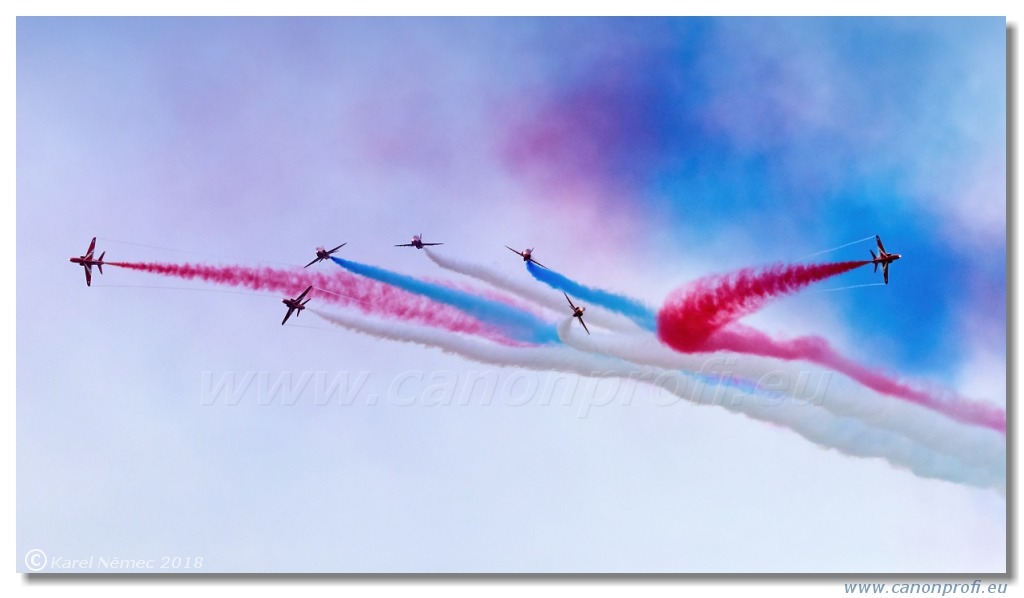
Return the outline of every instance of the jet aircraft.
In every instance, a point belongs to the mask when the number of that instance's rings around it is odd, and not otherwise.
[[[426,246],[432,246],[441,245],[444,243],[424,243],[421,239],[423,234],[418,234],[413,236],[411,242],[406,244],[398,244],[394,246],[399,247],[414,247],[418,249],[421,249]]]
[[[327,259],[334,253],[347,244],[348,243],[342,243],[342,244],[328,251],[322,246],[316,248],[316,259],[307,264],[304,268],[308,267],[323,260]]]
[[[580,306],[575,306],[567,294],[563,292],[570,306],[573,311],[573,317],[578,318],[580,323],[584,328],[588,335],[590,334],[588,329],[583,319],[583,315],[586,307]]]
[[[547,267],[533,259],[532,254],[533,248],[529,248],[522,251],[518,251],[506,245],[506,248],[515,253],[523,258],[524,262],[528,261],[532,262],[538,266],[547,269]]]
[[[102,275],[102,265],[104,265],[103,259],[105,255],[105,251],[100,255],[98,259],[94,259],[93,256],[96,243],[96,237],[93,237],[91,242],[85,255],[70,258],[70,262],[81,265],[84,269],[87,286],[91,286],[91,267],[95,265]]]
[[[888,278],[889,264],[901,258],[901,254],[891,254],[886,252],[881,241],[880,237],[876,234],[876,240],[878,247],[879,253],[876,257],[875,252],[870,250],[872,257],[872,262],[874,265],[874,271],[877,272],[879,264],[882,266],[883,272],[884,283],[888,285]]]
[[[297,318],[305,307],[305,306],[312,298],[307,298],[303,302],[303,298],[309,293],[313,285],[309,285],[297,298],[286,298],[281,301],[288,307],[288,311],[281,324],[284,325],[292,314],[294,311]]]

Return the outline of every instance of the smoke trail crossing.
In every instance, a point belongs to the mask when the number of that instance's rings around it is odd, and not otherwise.
[[[692,363],[677,363],[635,348],[628,335],[600,335],[606,346],[598,350],[572,335],[570,318],[556,327],[524,311],[490,299],[350,262],[360,273],[372,271],[380,280],[364,278],[343,272],[331,274],[301,270],[182,264],[109,262],[111,266],[256,290],[295,294],[310,284],[325,291],[319,298],[332,303],[350,305],[388,320],[349,316],[348,327],[390,338],[435,346],[482,362],[536,369],[571,372],[586,376],[614,376],[647,382],[692,402],[702,403],[712,385],[689,378],[677,369],[688,364],[700,375],[700,367]],[[951,420],[937,420],[916,405],[899,406],[872,397],[869,391],[847,387],[842,397],[829,396],[829,402],[820,406],[748,395],[737,388],[730,399],[714,402],[731,411],[783,426],[823,446],[856,456],[882,457],[923,477],[933,477],[984,487],[1005,488],[1005,453],[999,450],[1002,445],[979,428],[967,435]],[[728,335],[744,329],[734,324],[706,339],[705,346],[726,345],[731,350],[750,352],[763,351],[764,347],[740,346],[742,338]],[[543,337],[545,329],[557,338],[539,346],[511,346],[505,332],[518,339]],[[731,373],[757,380],[767,366],[744,366]],[[799,359],[808,349],[799,344],[785,359]],[[572,344],[598,354],[584,353],[561,344],[559,338],[572,339]],[[500,344],[485,342],[450,332],[462,332],[493,339]],[[679,358],[698,358],[664,350]],[[743,310],[759,304],[755,301],[743,304]],[[412,295],[401,284],[420,292]],[[646,342],[658,348],[652,336]],[[419,324],[441,328],[433,331]]]
[[[332,256],[330,259],[343,268],[351,272],[431,299],[439,303],[451,306],[499,330],[508,337],[523,342],[541,344],[560,342],[554,325],[540,319],[531,313],[508,304],[449,287],[433,283],[373,266],[363,264]]]
[[[556,289],[564,292],[585,302],[593,303],[626,316],[642,328],[651,331],[656,330],[656,315],[652,310],[637,300],[601,289],[586,286],[576,282],[555,271],[538,266],[531,261],[526,261],[526,268],[534,278]]]
[[[825,409],[840,417],[854,418],[875,428],[885,429],[910,439],[916,443],[960,461],[970,468],[988,471],[990,476],[1005,483],[1005,441],[999,434],[987,429],[962,425],[942,415],[913,404],[895,401],[885,395],[853,385],[852,380],[824,371],[815,372],[802,368],[786,368],[775,359],[750,355],[731,355],[719,353],[678,353],[660,343],[652,334],[620,335],[596,334],[587,336],[575,331],[561,330],[563,343],[584,351],[617,357],[631,362],[671,369],[683,369],[707,376],[738,376],[784,394],[806,405],[807,409]],[[720,402],[720,395],[711,396],[711,402]]]
[[[498,271],[479,264],[460,260],[434,252],[426,247],[423,252],[439,267],[473,278],[513,294],[535,304],[563,314],[568,307],[560,294],[545,291],[534,284],[527,284],[511,279]],[[610,330],[631,331],[636,329],[634,324],[619,314],[611,313],[596,306],[587,310],[587,322]]]
[[[863,261],[803,265],[790,265],[778,264],[762,269],[744,269],[730,275],[707,277],[674,292],[657,315],[657,329],[660,338],[668,345],[680,351],[692,351],[701,349],[712,334],[724,326],[760,308],[768,301],[778,296],[795,292],[812,283],[846,272],[871,262]]]
[[[857,261],[829,264],[799,265],[777,265],[763,270],[745,269],[731,275],[708,277],[675,292],[658,314],[658,335],[661,340],[676,350],[684,352],[725,350],[793,360],[806,360],[833,368],[875,391],[929,408],[958,421],[990,428],[1005,435],[1005,411],[995,406],[946,393],[946,397],[939,397],[897,381],[842,356],[819,337],[803,337],[787,341],[778,341],[752,328],[731,324],[737,319],[754,311],[774,297],[794,292],[814,282],[842,273],[872,262]]]
[[[429,346],[481,363],[546,371],[558,371],[593,377],[615,377],[647,383],[688,401],[709,394],[700,381],[688,378],[682,373],[649,366],[632,365],[610,357],[579,352],[564,345],[549,345],[514,348],[504,347],[438,332],[406,323],[372,319],[314,309],[313,313],[338,326],[380,338]],[[954,458],[933,452],[897,434],[884,430],[874,429],[855,419],[834,416],[826,411],[791,402],[780,403],[742,396],[739,392],[719,405],[730,411],[787,428],[818,445],[852,456],[868,458],[883,458],[895,466],[908,469],[920,477],[940,479],[1005,492],[1005,481],[989,470],[966,467]],[[567,338],[572,319],[566,319],[558,327],[559,334]]]

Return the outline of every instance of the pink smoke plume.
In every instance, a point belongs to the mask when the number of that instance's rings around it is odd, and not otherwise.
[[[272,291],[294,296],[311,284],[314,288],[312,295],[316,300],[355,307],[366,313],[422,324],[451,331],[476,335],[507,344],[512,343],[494,329],[455,308],[437,303],[423,296],[415,295],[394,287],[340,270],[330,274],[302,269],[280,269],[268,267],[218,266],[194,264],[107,262],[107,265],[189,280],[198,279],[206,282],[235,287],[244,287],[258,291]]]
[[[960,397],[947,392],[940,396],[907,385],[841,355],[820,337],[801,337],[789,340],[776,340],[757,330],[734,324],[737,319],[755,311],[772,298],[794,292],[814,282],[843,273],[870,262],[855,261],[826,264],[798,265],[777,265],[764,269],[745,269],[731,275],[706,278],[674,292],[658,314],[658,334],[661,341],[680,352],[725,350],[790,360],[805,360],[831,368],[878,392],[915,403],[941,413],[957,421],[986,427],[1005,434],[1006,426],[1005,410],[993,405]]]

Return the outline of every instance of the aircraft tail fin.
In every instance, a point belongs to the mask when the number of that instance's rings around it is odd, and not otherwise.
[[[877,257],[873,250],[869,250],[870,253],[874,262],[874,272],[877,273],[878,262],[877,261]]]
[[[103,263],[102,262],[106,252],[102,252],[100,256],[97,265],[100,274],[102,274],[103,273],[102,268]]]

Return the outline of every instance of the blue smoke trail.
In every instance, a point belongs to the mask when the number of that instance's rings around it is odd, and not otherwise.
[[[656,331],[656,314],[651,309],[634,299],[600,289],[596,289],[584,286],[554,271],[536,265],[530,261],[525,261],[528,270],[534,278],[556,289],[561,290],[582,301],[592,303],[621,314],[629,318],[643,329],[650,331]]]
[[[528,312],[500,302],[488,299],[463,291],[428,282],[409,276],[332,256],[330,259],[346,270],[402,289],[409,292],[425,296],[441,303],[452,306],[472,316],[499,329],[511,339],[536,344],[561,344],[555,325],[540,319]]]

